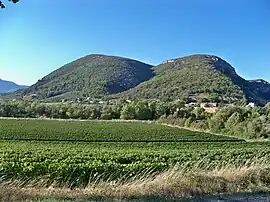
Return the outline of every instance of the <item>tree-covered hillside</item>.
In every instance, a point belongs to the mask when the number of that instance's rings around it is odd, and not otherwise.
[[[208,101],[230,103],[246,100],[260,104],[264,104],[270,101],[270,85],[268,82],[261,80],[248,81],[239,76],[231,65],[215,55],[201,55],[192,55],[176,59],[168,60],[155,67],[141,62],[125,58],[101,55],[90,55],[79,59],[64,66],[45,77],[29,88],[24,91],[20,96],[32,96],[40,100],[51,101],[59,101],[63,99],[72,100],[79,98],[86,100],[86,98],[95,99],[110,99],[114,98],[137,99],[157,99],[165,101],[171,101],[179,99],[193,101]]]
[[[166,61],[154,68],[156,76],[151,79],[128,91],[122,93],[117,96],[122,97],[129,98],[170,100],[181,99],[186,99],[190,98],[195,99],[203,99],[207,98],[212,101],[216,100],[220,100],[229,102],[233,102],[244,98],[251,101],[260,102],[265,102],[270,100],[269,95],[269,91],[263,94],[260,88],[255,88],[254,82],[247,81],[239,76],[231,65],[217,56],[205,55],[194,55],[185,57]],[[268,89],[270,86],[268,83]]]
[[[257,80],[252,80],[248,81],[248,88],[251,93],[251,96],[255,98],[253,99],[258,99],[260,102],[265,103],[269,102],[270,100],[270,83],[269,83],[266,81],[259,79]]]
[[[151,71],[152,66],[141,62],[125,58],[101,55],[90,55],[79,59],[64,66],[38,81],[38,82],[22,93],[25,95],[37,94],[35,95],[40,99],[60,99],[64,98],[71,99],[91,97],[92,98],[100,98],[106,95],[122,92],[136,86],[142,82],[149,79],[153,76],[152,69]]]

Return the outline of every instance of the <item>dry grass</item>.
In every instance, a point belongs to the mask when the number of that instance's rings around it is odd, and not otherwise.
[[[90,183],[85,189],[71,189],[63,187],[60,188],[53,185],[49,187],[43,187],[38,183],[29,183],[26,185],[23,183],[3,183],[0,187],[0,201],[41,201],[45,200],[52,201],[129,201],[133,200],[140,201],[144,200],[151,201],[179,200],[188,197],[200,196],[204,195],[227,194],[243,192],[249,192],[270,191],[270,165],[264,164],[254,164],[248,166],[244,165],[240,167],[229,166],[212,170],[201,170],[197,168],[192,170],[175,168],[157,175],[147,176],[147,174],[136,179],[119,182],[102,182]]]

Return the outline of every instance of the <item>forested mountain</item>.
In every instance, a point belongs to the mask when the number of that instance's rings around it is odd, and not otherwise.
[[[220,100],[229,102],[233,102],[245,98],[250,101],[261,103],[264,103],[270,101],[270,84],[267,82],[262,80],[248,81],[239,76],[231,65],[219,57],[210,55],[192,55],[186,57],[168,60],[153,68],[155,75],[153,78],[128,91],[122,93],[118,95],[120,97],[146,99],[159,99],[164,100],[187,99],[189,98],[194,99],[203,99],[207,98],[213,101],[216,100]]]
[[[29,86],[19,85],[13,82],[9,81],[1,80],[0,78],[0,93],[8,93],[13,92],[20,89],[24,89],[28,87]]]
[[[142,82],[150,79],[153,75],[151,68],[153,66],[130,59],[120,57],[101,55],[90,55],[79,59],[64,66],[38,81],[38,82],[22,93],[25,95],[36,94],[39,99],[60,99],[65,98],[69,99],[84,98],[88,97],[93,98],[101,98],[106,95],[122,92],[136,86]]]
[[[155,67],[141,62],[121,57],[101,55],[90,55],[79,59],[64,66],[41,79],[34,85],[23,91],[22,96],[35,95],[37,99],[58,101],[62,99],[73,100],[77,98],[89,98],[93,99],[97,98],[102,99],[120,98],[131,99],[157,99],[167,101],[179,99],[195,101],[202,100],[227,102],[228,103],[239,101],[244,99],[263,104],[270,101],[270,84],[262,80],[256,80],[248,81],[239,76],[231,65],[217,56],[200,54],[202,55],[193,55],[175,59],[168,60]]]
[[[252,80],[248,81],[248,88],[255,100],[258,100],[263,103],[268,102],[270,102],[270,83],[264,80],[260,79],[256,80]]]

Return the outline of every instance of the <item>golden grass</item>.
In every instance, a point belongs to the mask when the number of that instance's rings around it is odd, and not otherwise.
[[[99,182],[91,183],[85,188],[81,188],[71,189],[67,187],[59,187],[52,185],[48,187],[42,185],[42,183],[25,183],[21,182],[3,183],[0,187],[0,201],[39,201],[50,198],[66,201],[68,200],[73,201],[129,201],[133,199],[149,199],[148,201],[153,198],[157,201],[179,199],[190,197],[206,195],[227,194],[243,192],[247,192],[270,191],[270,165],[263,163],[255,163],[249,166],[245,165],[240,167],[230,166],[208,170],[202,170],[198,168],[190,170],[186,168],[174,168],[160,174],[148,176],[145,174],[134,179],[118,182]]]

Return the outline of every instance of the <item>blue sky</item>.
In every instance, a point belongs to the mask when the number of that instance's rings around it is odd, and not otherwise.
[[[221,57],[233,65],[240,75],[248,79],[262,78],[270,81],[270,0],[264,0],[142,0],[37,0],[21,0],[17,5],[6,3],[7,8],[0,11],[0,78],[14,81],[21,84],[32,84],[42,77],[66,63],[85,55],[95,53],[125,56],[153,64],[159,64],[164,60],[192,54],[203,53],[213,54]]]

